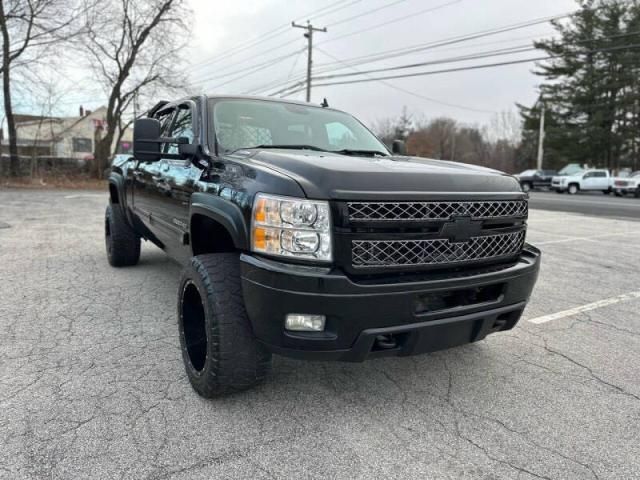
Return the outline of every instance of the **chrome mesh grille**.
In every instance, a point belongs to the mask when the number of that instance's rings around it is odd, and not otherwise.
[[[348,202],[348,213],[350,221],[410,221],[447,220],[454,216],[469,216],[475,219],[488,219],[506,217],[525,217],[528,212],[528,204],[526,200],[506,200],[502,201],[458,201],[416,202]]]
[[[418,240],[352,240],[352,263],[355,268],[374,267],[437,265],[497,258],[516,254],[523,249],[525,237],[525,230],[516,232],[474,237],[468,242],[462,243],[453,243],[446,239]]]

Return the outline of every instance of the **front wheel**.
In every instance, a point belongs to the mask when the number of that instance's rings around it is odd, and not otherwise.
[[[179,333],[183,359],[187,375],[194,390],[203,397],[209,398],[248,389],[264,380],[270,368],[271,354],[254,336],[245,307],[241,288],[239,255],[234,252],[194,256],[182,274],[178,294],[178,315]]]
[[[568,186],[568,190],[567,190],[569,194],[574,195],[578,193],[579,189],[577,185],[573,184],[572,184]]]
[[[116,267],[131,266],[138,263],[140,255],[141,242],[140,237],[128,224],[121,208],[117,205],[108,204],[105,214],[105,241],[108,260],[110,265]]]
[[[529,192],[532,188],[530,183],[526,182],[525,182],[521,184],[521,188],[524,193]]]

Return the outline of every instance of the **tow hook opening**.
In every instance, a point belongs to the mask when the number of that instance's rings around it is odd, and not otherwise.
[[[499,315],[495,320],[491,329],[491,332],[495,332],[509,330],[514,327],[516,323],[522,314],[522,310],[516,310]]]
[[[407,333],[402,333],[398,334],[387,334],[377,335],[374,342],[372,347],[372,351],[377,351],[397,349],[401,347],[405,342],[408,335]]]

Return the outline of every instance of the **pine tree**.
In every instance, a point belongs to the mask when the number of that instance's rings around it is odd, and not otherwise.
[[[545,166],[560,166],[566,163],[579,163],[618,169],[621,160],[630,157],[637,149],[637,114],[629,114],[638,110],[638,55],[640,44],[640,12],[637,1],[607,0],[590,0],[580,2],[582,8],[568,20],[559,20],[552,22],[559,36],[553,39],[533,43],[552,58],[538,65],[536,73],[545,79],[539,90],[547,108],[545,150]],[[537,130],[539,119],[538,107],[528,108],[520,106],[524,130],[522,152],[529,152],[534,138],[537,146]]]

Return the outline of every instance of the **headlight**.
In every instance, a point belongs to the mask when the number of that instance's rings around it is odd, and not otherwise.
[[[252,217],[252,250],[256,252],[280,256],[325,261],[332,261],[332,247],[330,213],[329,204],[325,201],[315,201],[290,197],[284,197],[259,193],[255,198]]]

